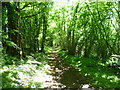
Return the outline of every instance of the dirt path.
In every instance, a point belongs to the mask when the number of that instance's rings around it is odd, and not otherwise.
[[[45,68],[48,70],[49,80],[45,81],[44,86],[46,88],[88,88],[89,86],[88,78],[84,77],[83,76],[79,71],[75,69],[67,63],[60,59],[60,55],[59,57],[58,52],[56,49],[53,49],[50,54],[49,57],[49,62],[47,67]]]

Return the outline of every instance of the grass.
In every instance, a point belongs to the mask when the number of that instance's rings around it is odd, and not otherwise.
[[[93,87],[104,88],[120,88],[120,82],[119,75],[116,75],[113,71],[115,70],[113,70],[109,68],[108,68],[106,64],[101,62],[102,61],[92,59],[75,56],[66,55],[65,52],[61,52],[58,54],[61,54],[62,58],[64,58],[65,61],[69,63],[73,66],[77,68],[80,72],[82,72],[84,76],[88,76],[90,78],[90,82]]]

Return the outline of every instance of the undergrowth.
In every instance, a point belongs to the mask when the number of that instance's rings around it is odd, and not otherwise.
[[[71,65],[75,67],[81,72],[82,72],[84,76],[88,76],[90,79],[90,83],[91,83],[93,87],[100,88],[120,88],[120,87],[119,84],[120,86],[119,73],[120,71],[118,71],[118,68],[115,69],[108,67],[108,62],[104,63],[103,64],[100,60],[96,60],[82,57],[76,56],[67,55],[65,51],[63,51],[59,52],[59,53],[61,57],[62,58]],[[116,73],[117,71],[117,75]]]
[[[42,68],[47,64],[48,58],[47,60],[47,56],[46,54],[36,53],[36,54],[31,55],[33,56],[27,56],[28,60],[27,58],[26,62],[22,63],[24,62],[20,62],[19,64],[15,64],[18,62],[14,63],[15,62],[9,61],[11,58],[7,58],[9,62],[10,63],[12,62],[12,64],[10,65],[6,64],[6,61],[1,68],[1,72],[0,74],[2,74],[2,88],[41,88],[42,82],[36,80],[33,78],[37,77],[38,71],[42,70]],[[14,61],[15,61],[15,60],[12,60]],[[13,58],[14,59],[16,58]]]

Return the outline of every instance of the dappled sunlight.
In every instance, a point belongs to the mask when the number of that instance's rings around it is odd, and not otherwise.
[[[100,90],[108,88],[115,88],[115,90],[120,87],[120,43],[119,45],[120,40],[119,35],[120,37],[120,22],[119,24],[120,16],[120,1],[110,2],[106,0],[101,0],[104,2],[98,2],[98,0],[50,0],[46,0],[31,2],[14,2],[14,0],[11,2],[4,2],[4,1],[0,3],[2,13],[2,29],[0,29],[0,33],[2,40],[0,43],[0,50],[2,55],[1,58],[1,68],[0,68],[3,79],[2,78],[3,88],[43,88],[47,89],[52,88],[61,88],[65,89],[78,88],[76,89],[82,88],[82,90],[86,88],[89,90]]]
[[[106,88],[110,88],[119,87],[120,82],[119,84],[119,82],[120,80],[118,75],[114,73],[119,71],[116,71],[119,69],[115,68],[117,69],[112,69],[107,67],[106,64],[105,64],[100,61],[99,62],[93,59],[85,58],[83,58],[75,56],[70,56],[66,55],[64,58],[64,60],[71,64],[72,66],[78,69],[78,71],[82,73],[82,75],[88,77],[89,79],[90,85],[91,83],[90,87],[95,87]],[[63,55],[64,57],[64,54]]]
[[[50,72],[49,71],[48,75],[52,75],[53,79],[53,81],[48,81],[52,83],[50,84],[49,86],[48,84],[48,88],[53,88],[53,87],[57,88],[59,87],[74,88],[84,88],[84,87],[88,88],[89,86],[89,79],[86,77],[82,75],[81,74],[78,70],[75,69],[66,62],[60,58],[59,54],[58,56],[58,51],[53,49],[50,53],[51,53],[49,56],[49,60],[48,65],[49,65],[51,66],[47,66],[47,67]],[[57,82],[55,83],[52,82]]]
[[[3,67],[2,72],[3,75],[6,74],[8,74],[8,76],[4,76],[2,76],[6,78],[3,78],[3,84],[7,78],[8,79],[14,80],[10,82],[17,82],[20,84],[15,83],[15,85],[7,84],[7,83],[5,84],[10,86],[7,86],[7,87],[13,87],[11,86],[18,87],[24,87],[28,88],[28,87],[32,88],[41,87],[42,82],[43,83],[48,79],[50,79],[50,76],[46,75],[45,70],[43,72],[42,67],[38,67],[43,65],[40,65],[44,63],[39,62],[34,60],[33,57],[29,57],[29,60],[25,63],[27,64],[17,65],[19,66],[13,65],[12,65],[8,67],[4,66],[6,67]],[[6,87],[6,86],[5,85],[3,86]],[[9,76],[11,76],[12,74],[12,77]]]
[[[95,86],[98,85],[102,87],[109,87],[107,88],[111,87],[111,85],[113,85],[114,83],[115,86],[113,86],[114,88],[116,86],[120,84],[116,84],[119,83],[119,79],[118,76],[114,75],[114,73],[111,73],[111,71],[102,67],[95,67],[97,68],[90,67],[86,67],[85,70],[83,66],[82,69],[82,71],[83,73],[86,72],[85,76],[87,76],[93,79],[92,81],[94,86],[95,84]]]
[[[89,88],[89,84],[86,84],[81,87],[83,88]]]
[[[13,65],[9,67],[4,66],[2,70],[2,71],[4,75],[4,72],[8,73],[9,77],[12,75],[13,75],[11,79],[14,82],[13,85],[14,87],[16,84],[16,82],[19,83],[19,87],[29,87],[34,88],[36,84],[38,86],[36,87],[49,88],[91,88],[91,89],[97,85],[101,86],[101,87],[106,83],[105,87],[110,87],[110,85],[116,84],[116,82],[119,82],[119,78],[110,72],[111,71],[103,67],[99,66],[94,68],[89,66],[91,63],[96,63],[96,65],[94,64],[92,65],[96,66],[97,64],[96,62],[93,62],[93,60],[90,61],[90,63],[85,63],[85,62],[87,59],[81,58],[81,61],[78,61],[78,63],[79,64],[75,64],[74,59],[79,59],[76,57],[72,57],[70,58],[74,61],[71,62],[77,66],[73,67],[72,64],[70,66],[69,63],[62,60],[56,49],[53,49],[48,56],[49,61],[43,65],[42,66],[43,62],[41,60],[41,63],[38,59],[37,61],[32,57],[34,56],[29,56],[27,61],[26,64],[18,65],[19,66]],[[94,80],[91,80],[91,76],[93,76],[92,79]],[[79,66],[79,69],[74,69],[77,68],[78,68]],[[99,62],[98,65],[100,65]],[[10,72],[7,71],[11,70],[10,71]],[[84,59],[84,61],[82,60]],[[16,76],[17,74],[17,78]],[[87,66],[84,66],[85,65]],[[14,72],[15,71],[17,72]],[[108,85],[109,83],[109,86]]]
[[[35,58],[33,57],[35,56],[28,56],[28,61],[24,64],[18,65],[4,66],[1,70],[4,76],[3,82],[4,82],[7,84],[3,86],[5,87],[9,86],[10,87],[24,87],[29,88],[27,87],[34,88],[74,88],[88,88],[92,90],[98,85],[101,87],[111,87],[111,85],[115,85],[112,87],[115,87],[117,82],[119,85],[119,79],[115,74],[111,72],[111,69],[108,69],[104,67],[99,66],[100,64],[90,59],[90,63],[85,63],[87,59],[75,57],[69,56],[71,57],[66,57],[66,59],[69,59],[69,63],[71,59],[72,63],[70,65],[67,61],[66,63],[65,60],[61,59],[61,56],[57,53],[60,52],[55,49],[53,49],[48,55],[48,61],[44,62],[44,60],[39,61],[39,59]],[[11,80],[12,84],[10,84],[6,83],[6,79],[7,81]],[[79,60],[81,61],[75,62],[73,61],[81,59]],[[91,63],[93,63],[93,66],[91,66]],[[74,67],[72,66],[75,65]]]

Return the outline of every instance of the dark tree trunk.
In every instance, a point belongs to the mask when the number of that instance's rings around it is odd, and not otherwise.
[[[17,13],[15,12],[17,12],[15,7],[9,2],[6,3],[7,10],[8,14],[7,12],[8,18],[8,34],[9,40],[13,42],[14,43],[19,47],[19,46],[20,36],[19,38],[20,34],[19,36],[18,25],[18,21],[19,17]],[[10,56],[14,56],[20,58],[20,50],[17,48],[13,46],[9,46],[8,44],[7,48],[7,52]]]

